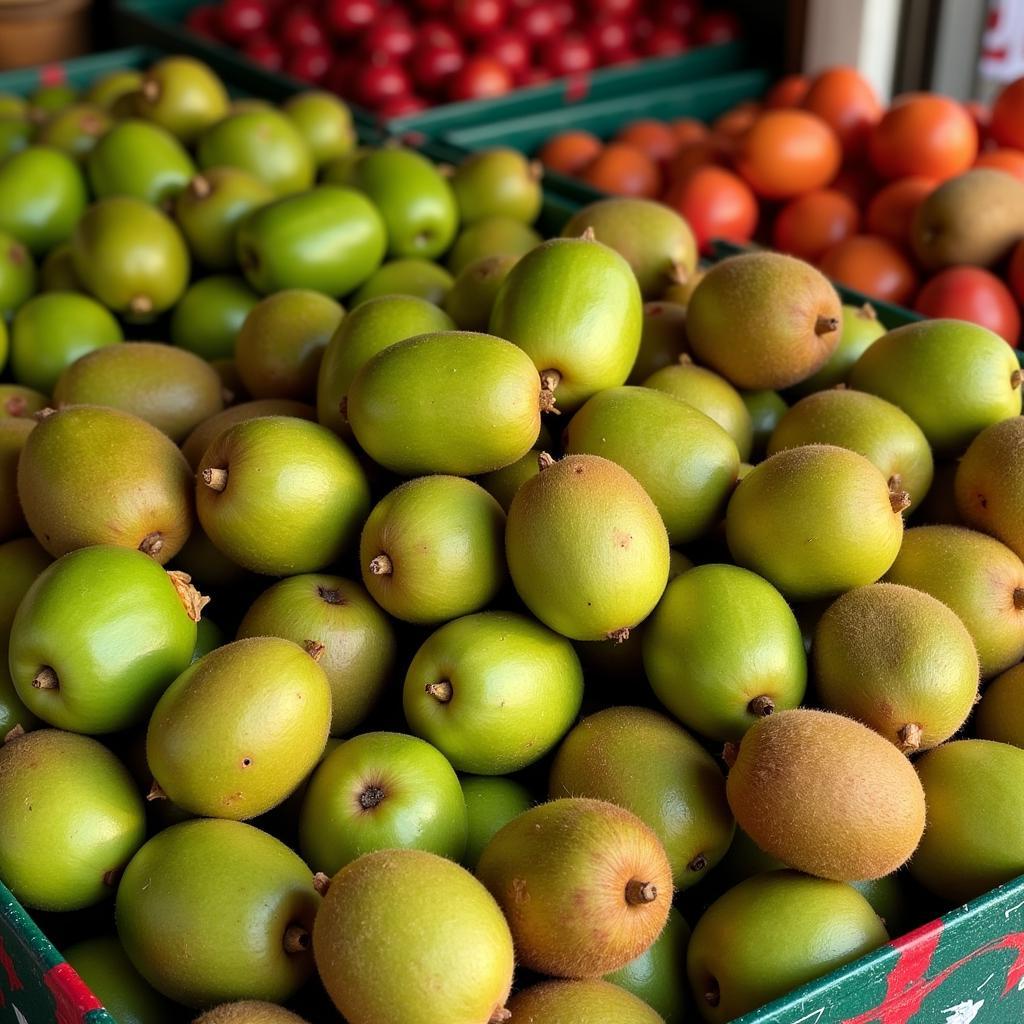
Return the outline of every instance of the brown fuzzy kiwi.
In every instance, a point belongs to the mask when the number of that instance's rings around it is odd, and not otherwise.
[[[794,709],[778,712],[753,725],[743,737],[727,780],[727,795],[738,824],[762,850],[798,870],[841,882],[880,878],[901,866],[917,847],[925,826],[925,804],[922,786],[909,760],[891,743],[866,726],[838,714],[810,709]]]
[[[193,1024],[308,1024],[304,1019],[274,1003],[251,1000],[221,1004],[205,1012],[195,1020]]]

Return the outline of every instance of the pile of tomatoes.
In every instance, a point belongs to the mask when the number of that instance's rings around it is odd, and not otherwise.
[[[559,77],[589,72],[600,66],[680,53],[692,47],[733,41],[741,30],[735,15],[725,10],[704,10],[700,0],[406,0],[224,0],[219,5],[205,4],[191,10],[186,23],[192,31],[236,47],[258,64],[325,87],[389,117],[411,114],[434,103],[485,98]]]
[[[686,117],[669,122],[645,119],[632,122],[607,143],[584,131],[567,131],[548,140],[537,155],[548,168],[575,176],[605,192],[660,198],[686,216],[705,251],[714,237],[740,243],[754,240],[813,262],[833,279],[879,299],[915,308],[930,316],[950,316],[983,323],[1016,345],[1021,331],[1020,304],[1024,303],[1024,244],[1018,247],[1008,265],[992,269],[954,266],[928,278],[915,262],[909,243],[910,226],[919,203],[940,183],[978,166],[1000,169],[1024,180],[1024,78],[1004,88],[990,108],[923,92],[899,97],[885,110],[870,83],[853,69],[840,66],[811,78],[797,74],[781,79],[760,102],[744,102],[710,124]]]

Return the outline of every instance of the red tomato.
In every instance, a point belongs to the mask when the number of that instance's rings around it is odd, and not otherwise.
[[[752,127],[740,140],[736,163],[737,169],[759,195],[771,199],[785,199],[827,186],[838,172],[841,159],[841,149],[835,133],[822,119],[807,111],[783,109],[767,111],[760,115]]]
[[[867,207],[866,224],[869,231],[905,248],[909,243],[910,231],[914,216],[921,203],[939,184],[935,179],[921,177],[908,177],[890,183],[877,192]]]
[[[1003,88],[993,104],[989,132],[991,136],[999,145],[1024,150],[1024,78],[1020,78]]]
[[[1024,304],[1024,241],[1021,241],[1014,249],[1010,260],[1007,277],[1010,285],[1019,303]]]
[[[811,81],[808,76],[801,74],[790,74],[778,80],[766,94],[764,98],[764,105],[766,109],[772,109],[791,108],[800,106],[810,87]]]
[[[912,94],[896,101],[871,133],[868,146],[871,160],[879,174],[889,179],[915,175],[945,180],[964,172],[973,164],[978,152],[978,132],[974,121],[961,104],[947,97],[935,94]]]
[[[677,210],[689,223],[703,253],[708,251],[712,240],[717,238],[741,244],[750,240],[756,228],[758,219],[758,203],[751,189],[740,177],[722,167],[708,165],[697,169],[671,187],[665,197],[665,202]]]
[[[915,307],[918,311],[930,317],[967,320],[988,328],[1001,336],[1012,346],[1016,347],[1019,339],[1021,323],[1019,310],[1011,292],[995,275],[981,268],[970,266],[949,267],[938,273],[925,284],[918,295]]]
[[[872,129],[881,119],[883,110],[873,87],[856,69],[849,67],[837,67],[822,72],[812,82],[802,104],[803,108],[818,115],[837,133],[845,158],[857,157],[863,152]]]
[[[818,190],[793,199],[778,212],[773,228],[773,243],[775,248],[810,262],[817,262],[828,249],[857,232],[860,222],[859,210],[852,200],[841,192],[830,190]]]
[[[1002,148],[982,152],[974,163],[975,167],[996,169],[1011,174],[1024,181],[1024,151],[1006,148]]]
[[[903,304],[913,295],[917,283],[914,269],[901,250],[886,239],[870,235],[854,235],[840,242],[825,253],[820,262],[820,269],[833,280],[880,300]]]

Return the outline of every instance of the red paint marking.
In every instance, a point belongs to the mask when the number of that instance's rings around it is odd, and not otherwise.
[[[41,85],[45,87],[51,87],[66,84],[67,80],[67,75],[66,68],[61,64],[48,64],[40,67],[38,72]]]
[[[89,1011],[102,1008],[102,1004],[68,963],[61,963],[49,970],[43,977],[43,981],[54,997],[55,1002],[56,1024],[83,1024],[86,1015]]]
[[[13,993],[23,989],[24,985],[18,974],[13,960],[5,947],[2,937],[0,937],[0,965],[6,977],[6,987]],[[6,998],[1,987],[0,990],[0,1007],[6,1006]]]

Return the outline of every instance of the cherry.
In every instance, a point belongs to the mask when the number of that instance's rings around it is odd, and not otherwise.
[[[449,97],[456,101],[469,100],[493,97],[507,93],[513,86],[513,79],[507,68],[494,58],[485,56],[475,56],[466,61],[462,68],[452,77],[448,90]]]
[[[226,0],[220,10],[220,28],[225,37],[237,43],[263,31],[269,23],[269,12],[263,0]]]
[[[466,36],[481,37],[498,30],[504,22],[507,14],[507,5],[505,0],[454,0],[453,13],[455,23]]]

